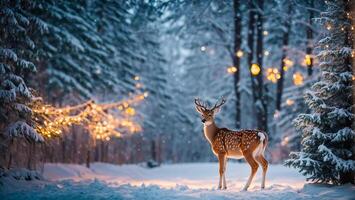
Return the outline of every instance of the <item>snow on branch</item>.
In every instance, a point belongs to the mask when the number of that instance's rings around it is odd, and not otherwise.
[[[34,128],[33,128],[25,122],[23,121],[17,121],[17,122],[10,124],[5,132],[6,135],[10,137],[25,137],[30,139],[36,142],[43,142],[44,140],[42,136],[43,135],[38,134]]]
[[[335,167],[337,171],[341,171],[345,172],[354,171],[355,169],[355,161],[353,160],[344,160],[333,153],[331,149],[328,148],[323,144],[318,147],[318,151],[323,155],[323,161],[326,162],[331,162]]]

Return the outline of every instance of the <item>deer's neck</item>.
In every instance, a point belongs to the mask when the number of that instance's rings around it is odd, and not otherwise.
[[[213,139],[219,128],[216,125],[214,121],[213,121],[210,123],[206,122],[206,124],[204,124],[204,134],[206,138],[209,142],[211,145],[213,141]]]

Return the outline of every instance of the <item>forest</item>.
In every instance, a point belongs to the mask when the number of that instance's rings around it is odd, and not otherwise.
[[[350,0],[196,0],[88,0],[65,1],[44,0],[0,0],[0,179],[19,169],[27,170],[26,180],[41,176],[52,163],[75,164],[84,166],[89,169],[101,163],[109,163],[117,165],[146,165],[150,167],[182,163],[209,163],[218,161],[205,137],[201,117],[195,108],[195,98],[201,98],[207,106],[212,106],[223,98],[226,102],[216,117],[216,125],[235,130],[254,129],[266,132],[268,136],[268,146],[264,154],[270,164],[286,165],[297,169],[310,180],[324,183],[339,184],[355,182],[354,81],[354,2]]]

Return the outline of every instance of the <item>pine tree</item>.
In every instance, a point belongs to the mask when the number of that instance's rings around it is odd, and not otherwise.
[[[30,33],[34,31],[45,31],[45,27],[41,27],[36,17],[26,15],[26,9],[31,7],[31,3],[27,1],[0,1],[0,58],[0,133],[8,137],[6,138],[20,137],[24,137],[32,141],[43,141],[43,138],[34,129],[31,124],[31,115],[32,111],[28,105],[33,99],[32,91],[26,85],[25,78],[28,74],[36,71],[36,66],[29,60],[34,57],[35,44],[33,40],[30,36]]]
[[[303,132],[302,139],[302,147],[301,152],[294,152],[290,153],[291,159],[287,160],[285,164],[299,169],[301,173],[313,181],[327,183],[338,184],[342,184],[350,182],[354,183],[355,162],[354,141],[355,137],[354,126],[354,115],[353,111],[354,107],[352,91],[352,67],[351,58],[352,48],[351,43],[353,38],[351,34],[353,27],[351,26],[350,1],[346,0],[342,1],[332,0],[334,1],[327,1],[327,11],[322,13],[318,21],[324,25],[328,31],[325,37],[319,41],[318,47],[321,51],[317,56],[320,62],[319,66],[321,70],[321,80],[312,86],[312,91],[305,93],[305,100],[311,110],[311,114],[301,114],[295,120],[296,127]]]

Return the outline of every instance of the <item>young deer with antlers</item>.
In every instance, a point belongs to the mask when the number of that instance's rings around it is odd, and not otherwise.
[[[268,138],[266,133],[258,130],[243,130],[235,131],[224,128],[217,127],[214,121],[214,116],[226,101],[223,97],[222,100],[218,102],[210,109],[199,99],[195,99],[196,111],[201,114],[202,120],[204,124],[204,134],[211,146],[213,153],[218,157],[219,163],[219,177],[220,175],[218,189],[225,189],[227,188],[225,176],[227,158],[240,159],[244,157],[251,168],[251,173],[247,182],[243,189],[243,190],[247,190],[251,183],[255,175],[260,164],[263,170],[261,188],[265,188],[265,178],[268,166],[268,163],[264,156],[264,152],[268,142]]]

